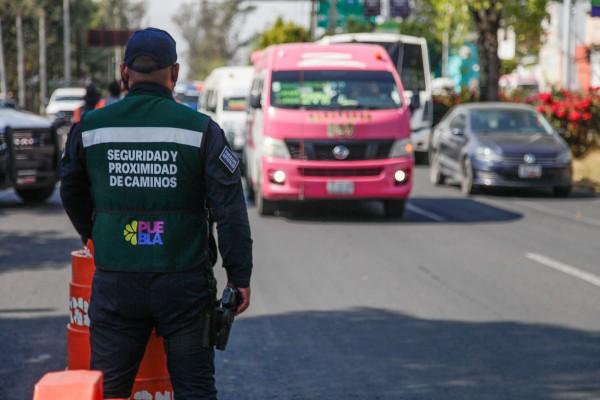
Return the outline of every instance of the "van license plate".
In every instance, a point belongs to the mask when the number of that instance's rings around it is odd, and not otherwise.
[[[519,178],[531,179],[534,178],[540,178],[542,175],[542,167],[539,165],[520,165],[518,171]]]
[[[339,195],[352,195],[354,192],[354,182],[350,181],[328,181],[327,184],[327,190],[328,194]]]

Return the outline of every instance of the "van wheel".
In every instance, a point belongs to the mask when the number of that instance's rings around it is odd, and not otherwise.
[[[54,186],[50,186],[52,187],[47,187],[31,189],[16,189],[17,194],[25,203],[30,204],[36,204],[45,202],[54,192]]]
[[[255,194],[256,207],[259,215],[264,216],[270,216],[274,215],[277,210],[277,202],[270,200],[264,198],[262,194],[262,190],[258,189],[260,190]]]
[[[386,217],[393,218],[402,218],[404,214],[406,203],[406,199],[400,200],[384,200],[384,210]]]
[[[446,178],[441,171],[441,169],[438,157],[436,156],[434,152],[431,152],[430,159],[430,180],[432,184],[437,185],[442,185],[446,182]]]

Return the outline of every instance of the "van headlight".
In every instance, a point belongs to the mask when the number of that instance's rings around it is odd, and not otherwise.
[[[404,139],[394,141],[390,151],[389,158],[396,158],[410,156],[414,155],[414,147],[410,138]]]
[[[267,157],[277,158],[284,159],[289,159],[290,157],[287,147],[283,140],[275,139],[270,137],[266,137],[263,141],[262,150],[263,148],[263,155]]]
[[[567,164],[571,162],[572,160],[572,155],[570,150],[568,149],[566,149],[558,155],[557,160],[557,162],[563,164]]]
[[[480,147],[476,149],[475,156],[478,160],[486,162],[498,162],[503,160],[502,155],[497,152],[493,149],[489,147]]]

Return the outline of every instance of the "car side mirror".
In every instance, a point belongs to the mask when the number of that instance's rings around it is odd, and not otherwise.
[[[252,91],[250,94],[249,99],[249,104],[251,108],[256,109],[262,108],[262,101],[260,92],[256,91]]]
[[[412,113],[421,106],[420,103],[420,95],[417,91],[417,93],[414,93],[411,97],[409,108],[411,112]]]
[[[459,137],[464,136],[464,131],[462,129],[458,128],[452,128],[450,131],[453,136],[455,136]]]

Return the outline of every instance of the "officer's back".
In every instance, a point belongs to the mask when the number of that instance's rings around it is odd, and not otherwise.
[[[230,286],[240,288],[244,302],[237,311],[242,312],[249,304],[249,287],[252,264],[250,232],[239,172],[239,161],[228,145],[221,129],[207,117],[175,102],[172,93],[179,71],[173,39],[164,31],[149,29],[135,33],[128,43],[122,73],[123,81],[128,85],[129,93],[124,99],[104,108],[85,114],[81,122],[72,129],[61,165],[61,194],[65,208],[83,241],[93,237],[97,270],[94,278],[90,308],[92,360],[91,367],[105,372],[105,397],[128,398],[152,328],[164,337],[169,370],[177,399],[215,399],[213,352],[207,341],[210,312],[214,306],[215,296],[209,241],[209,215],[217,223],[219,246]]]

